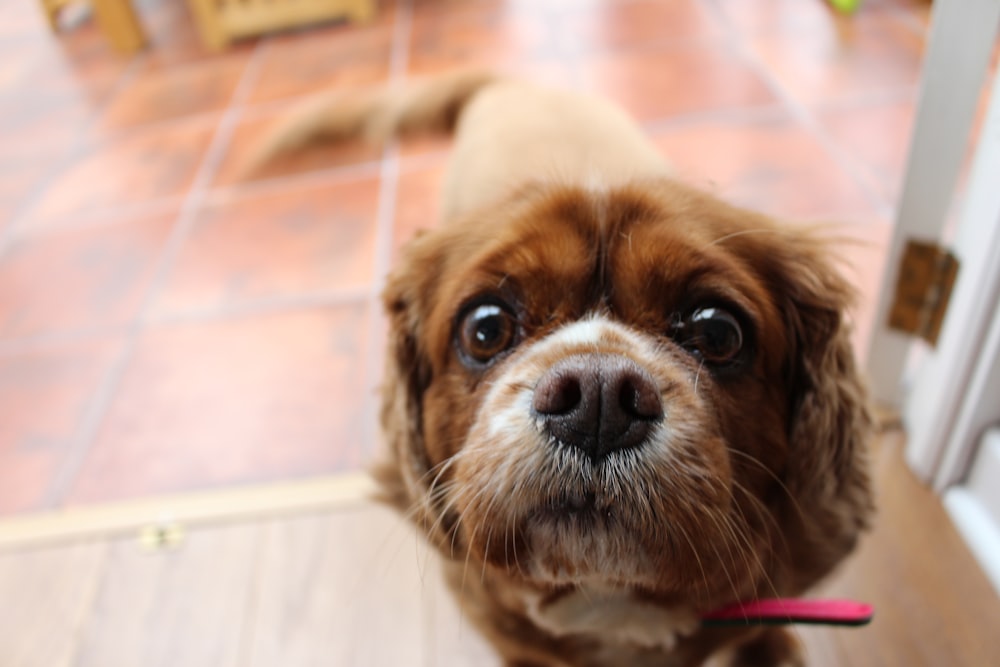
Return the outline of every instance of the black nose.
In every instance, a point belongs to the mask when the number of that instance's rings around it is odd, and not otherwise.
[[[645,441],[652,427],[663,419],[663,409],[657,386],[650,374],[633,361],[623,356],[591,353],[574,355],[557,362],[541,378],[534,390],[533,409],[543,422],[543,428],[559,443],[580,449],[596,462],[615,451],[639,446]]]

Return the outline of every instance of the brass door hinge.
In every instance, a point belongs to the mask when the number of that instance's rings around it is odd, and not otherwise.
[[[947,250],[934,244],[910,240],[906,243],[901,262],[889,316],[890,328],[920,337],[932,344],[936,344],[947,309],[959,266],[957,258]]]

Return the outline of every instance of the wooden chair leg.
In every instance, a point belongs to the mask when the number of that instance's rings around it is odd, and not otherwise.
[[[220,51],[230,43],[230,36],[222,26],[217,14],[218,9],[212,0],[189,0],[189,5],[196,18],[196,23],[202,38],[203,43],[211,50]]]
[[[146,43],[146,37],[131,4],[131,0],[91,0],[92,7],[97,21],[102,32],[115,49],[124,54],[130,54],[144,47]]]
[[[70,4],[71,0],[41,0],[42,7],[48,24],[53,34],[57,33],[59,29],[59,14],[63,8]]]
[[[373,20],[375,15],[375,0],[354,0],[351,7],[347,10],[347,16],[352,20],[359,23],[367,23]]]

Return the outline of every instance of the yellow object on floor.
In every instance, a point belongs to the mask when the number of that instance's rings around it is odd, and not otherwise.
[[[111,45],[118,51],[125,54],[130,54],[144,47],[146,43],[146,37],[132,7],[131,0],[90,0],[91,7],[102,32]],[[49,24],[54,33],[58,31],[58,16],[61,11],[77,0],[42,0],[42,6]]]
[[[358,22],[366,22],[375,15],[375,0],[188,0],[204,44],[211,49],[222,49],[235,40],[275,31],[341,18]],[[128,55],[146,46],[146,37],[133,8],[130,0],[90,0],[95,17],[104,35],[117,51]],[[78,0],[41,0],[46,17],[53,32],[58,32],[58,15],[65,8]]]
[[[375,0],[188,0],[204,43],[210,48],[221,49],[234,40],[273,31],[297,27],[332,19],[343,18],[359,22],[369,21],[375,14]]]

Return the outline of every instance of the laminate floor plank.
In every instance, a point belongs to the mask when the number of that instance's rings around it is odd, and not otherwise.
[[[71,664],[82,628],[89,621],[90,609],[107,554],[107,546],[100,542],[84,542],[71,545],[0,553],[0,664],[4,667],[66,667]]]
[[[895,435],[884,437],[876,451],[874,466],[879,510],[873,532],[864,538],[855,556],[817,593],[829,597],[845,597],[869,601],[876,608],[873,623],[858,629],[824,629],[825,634],[837,642],[842,657],[839,663],[820,663],[831,667],[840,664],[856,667],[938,667],[942,665],[971,666],[995,664],[1000,653],[1000,598],[963,542],[937,496],[913,477],[902,458],[903,438]]]
[[[419,666],[424,663],[426,648],[422,631],[423,605],[420,562],[415,556],[417,548],[426,551],[409,527],[394,514],[380,506],[365,504],[358,508],[270,521],[264,526],[265,536],[257,585],[257,600],[247,664],[251,667],[328,667],[335,664],[356,667],[377,667],[393,665]]]
[[[110,542],[106,568],[73,667],[233,667],[240,664],[240,647],[251,598],[260,532],[256,524],[235,524],[192,530],[175,549],[151,552],[141,548],[135,539],[121,538]]]
[[[439,562],[435,558],[424,581],[424,591],[425,611],[424,630],[430,649],[428,664],[437,667],[500,667],[501,663],[490,646],[460,609],[456,598],[444,583]],[[478,573],[470,572],[469,576],[478,576]]]

